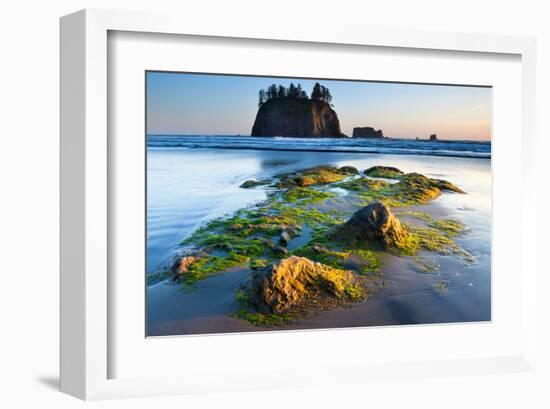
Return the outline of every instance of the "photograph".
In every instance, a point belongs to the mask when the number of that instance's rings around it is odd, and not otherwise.
[[[492,87],[478,84],[451,84],[288,77],[164,71],[145,71],[145,122],[143,138],[146,149],[146,213],[143,220],[146,233],[146,268],[146,282],[146,337],[297,330],[337,329],[404,325],[451,324],[491,321],[492,153]]]

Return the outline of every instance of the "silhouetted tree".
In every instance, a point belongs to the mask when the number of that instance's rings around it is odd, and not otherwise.
[[[264,89],[260,89],[258,95],[259,100],[258,103],[258,107],[260,107],[265,103],[266,99],[266,93]]]
[[[324,86],[321,86],[321,90],[322,100],[330,104],[332,100],[332,96],[330,93],[329,89]]]
[[[297,96],[296,89],[295,85],[291,82],[288,89],[287,93],[287,97],[292,98],[296,98]]]
[[[276,85],[275,84],[271,84],[266,91],[266,95],[268,100],[277,98],[278,96],[278,89]]]
[[[317,82],[316,82],[313,88],[311,95],[311,99],[314,100],[322,100],[322,94],[321,85]]]
[[[282,85],[271,84],[268,88],[259,90],[258,97],[258,106],[261,107],[266,102],[272,99],[282,98],[303,99],[309,99],[308,94],[304,91],[299,83],[295,85],[291,82],[288,88]],[[324,101],[330,104],[332,100],[332,96],[328,88],[316,82],[311,93],[311,100]]]
[[[296,90],[296,97],[302,99],[307,99],[308,97],[306,92],[302,89],[301,84],[298,84]]]

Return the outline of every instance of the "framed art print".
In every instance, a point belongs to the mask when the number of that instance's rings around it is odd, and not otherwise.
[[[332,32],[293,26],[283,33],[251,22],[247,25],[200,24],[190,16],[86,10],[61,18],[61,390],[84,399],[94,399],[353,382],[400,377],[461,375],[533,370],[534,359],[536,266],[533,245],[536,215],[526,211],[533,191],[534,113],[534,41],[520,38],[375,29],[351,26]],[[509,240],[513,213],[515,240]]]

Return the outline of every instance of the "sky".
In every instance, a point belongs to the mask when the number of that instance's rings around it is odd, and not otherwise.
[[[354,127],[367,126],[382,130],[385,136],[400,138],[426,138],[435,133],[439,139],[460,140],[491,140],[491,88],[479,87],[357,81],[319,80],[320,84],[329,88],[333,98],[332,103],[340,121],[342,132],[351,136]],[[310,94],[316,80],[305,79],[160,72],[147,72],[147,134],[210,135],[250,135],[258,107],[258,90],[266,88],[273,83],[287,87],[291,82],[298,83]]]

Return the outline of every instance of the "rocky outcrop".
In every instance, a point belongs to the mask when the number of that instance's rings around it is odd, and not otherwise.
[[[437,141],[438,139],[437,140],[437,135],[435,134],[431,134],[429,138],[429,141]]]
[[[381,130],[375,130],[374,128],[370,127],[354,127],[352,137],[357,138],[384,138],[383,131]]]
[[[365,175],[372,177],[382,178],[397,179],[404,174],[402,171],[397,168],[393,167],[385,166],[374,166],[369,168],[364,171]]]
[[[392,213],[389,207],[379,202],[375,202],[357,211],[348,221],[341,225],[334,228],[330,235],[332,239],[348,242],[354,245],[360,245],[369,242],[379,242],[388,247],[393,247],[400,248],[404,242],[408,239],[408,234],[399,221]]]
[[[252,129],[251,136],[272,136],[295,137],[344,137],[341,131],[338,117],[336,113],[327,102],[307,99],[285,98],[279,98],[266,101],[259,109]]]
[[[300,171],[275,176],[280,180],[275,185],[280,188],[301,187],[305,187],[315,185],[331,183],[339,181],[349,176],[351,173],[350,169],[338,168],[330,166],[324,166],[323,165]]]
[[[252,188],[257,186],[266,185],[270,183],[271,181],[268,179],[263,179],[259,180],[247,180],[240,185],[241,188],[246,188],[244,189]]]
[[[355,175],[359,174],[359,173],[358,169],[352,166],[343,166],[339,168],[339,170],[347,174],[351,175]]]
[[[308,259],[303,257],[291,256],[266,267],[253,275],[250,290],[250,300],[252,304],[260,313],[285,313],[302,304],[310,298],[327,297],[337,299],[354,299],[363,295],[362,290],[354,281],[353,272],[337,269]]]

